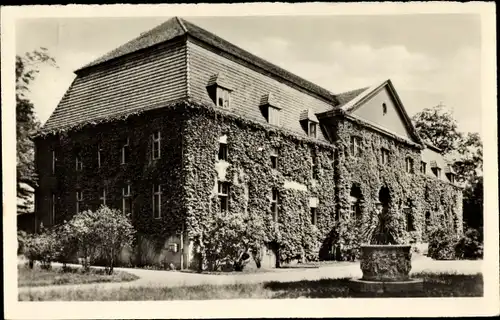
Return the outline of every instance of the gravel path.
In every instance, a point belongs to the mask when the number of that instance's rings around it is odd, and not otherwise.
[[[39,287],[20,287],[18,292],[60,289],[82,289],[93,288],[106,289],[140,287],[166,287],[193,286],[207,284],[219,285],[239,283],[259,283],[271,281],[286,282],[305,280],[317,280],[325,278],[360,278],[362,275],[358,261],[351,264],[333,265],[324,265],[319,268],[299,269],[287,269],[273,270],[267,272],[248,274],[232,274],[224,275],[202,274],[173,271],[152,270],[121,268],[115,268],[115,270],[122,270],[137,275],[139,279],[131,282],[87,284],[71,285],[63,285]],[[425,257],[420,257],[412,261],[412,273],[420,272],[474,274],[482,272],[482,261],[469,261],[465,260],[455,261],[435,261]]]

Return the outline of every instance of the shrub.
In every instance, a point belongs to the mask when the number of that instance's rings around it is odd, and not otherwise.
[[[436,260],[450,260],[455,258],[455,250],[456,238],[446,230],[440,227],[430,233],[430,237],[428,249],[428,256]]]
[[[17,252],[18,255],[24,253],[25,244],[28,237],[28,235],[25,231],[19,230],[17,233],[17,239],[18,243]]]
[[[97,211],[93,212],[89,210],[76,214],[69,222],[65,230],[68,236],[63,238],[70,246],[76,246],[83,256],[82,262],[84,269],[88,271],[93,263],[99,258],[105,261],[108,274],[112,274],[116,256],[124,246],[132,244],[134,231],[128,215],[123,214],[118,210],[109,208],[105,206],[101,206]]]
[[[40,233],[28,236],[25,241],[25,245],[24,254],[29,261],[30,268],[33,268],[34,262],[39,261],[43,269],[50,269],[52,260],[53,261],[56,259],[58,254],[57,241],[54,233],[50,230],[45,230]]]
[[[457,258],[462,259],[482,259],[483,255],[483,234],[479,230],[471,228],[467,230],[457,243],[455,247],[455,253]]]

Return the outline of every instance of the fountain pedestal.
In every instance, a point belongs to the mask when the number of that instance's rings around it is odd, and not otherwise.
[[[419,279],[411,279],[409,275],[411,268],[411,245],[366,245],[361,247],[361,269],[364,276],[360,279],[350,279],[351,289],[357,292],[372,292],[376,293],[391,292],[413,292],[423,290],[423,280]]]

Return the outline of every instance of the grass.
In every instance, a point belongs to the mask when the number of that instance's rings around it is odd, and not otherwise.
[[[414,276],[424,279],[424,289],[421,293],[409,294],[382,294],[360,295],[350,291],[348,279],[324,279],[312,281],[282,282],[272,282],[249,284],[215,285],[206,285],[166,288],[168,287],[139,287],[121,288],[106,290],[91,288],[87,290],[57,290],[25,292],[20,293],[18,298],[22,301],[45,301],[49,300],[56,301],[113,301],[136,300],[204,300],[227,299],[271,299],[294,298],[345,298],[368,297],[479,297],[483,295],[483,278],[481,274],[471,275],[439,274],[421,273]]]
[[[83,273],[81,268],[69,267],[63,270],[61,267],[53,267],[49,270],[41,269],[39,265],[37,265],[32,269],[24,265],[18,265],[18,287],[33,287],[54,285],[75,284],[95,283],[106,282],[120,282],[136,280],[138,277],[129,273],[121,271],[114,271],[112,275],[106,275],[104,269],[91,268],[89,273]]]

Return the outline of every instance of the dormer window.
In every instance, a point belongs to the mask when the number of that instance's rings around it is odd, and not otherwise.
[[[450,182],[450,183],[454,183],[455,181],[455,175],[452,173],[447,173],[446,175],[448,179]]]
[[[216,97],[217,105],[217,106],[225,108],[229,108],[230,106],[230,91],[226,89],[221,87],[217,87]]]
[[[308,110],[303,110],[300,115],[300,122],[302,126],[306,132],[309,137],[313,138],[317,138],[318,129],[318,125],[319,121],[314,113],[311,109],[306,109]]]
[[[310,121],[309,120],[308,129],[308,136],[314,138],[318,137],[317,136],[317,123]]]
[[[269,124],[279,126],[281,122],[280,118],[281,116],[281,108],[276,100],[274,95],[271,92],[261,97],[260,105],[261,111],[264,116]]]
[[[441,178],[441,168],[437,167],[433,167],[435,168],[432,168],[432,170],[434,174],[437,178]]]
[[[216,106],[227,109],[230,108],[231,102],[231,90],[228,84],[228,82],[222,74],[214,74],[209,80],[207,86],[207,90],[210,97]]]
[[[445,172],[446,176],[450,183],[455,183],[455,172],[452,167],[451,164],[448,164],[445,168]]]
[[[427,163],[423,161],[421,161],[421,164],[420,171],[422,174],[426,174],[427,172]]]

